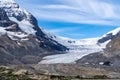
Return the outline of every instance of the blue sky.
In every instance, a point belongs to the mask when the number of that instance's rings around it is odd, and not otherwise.
[[[114,29],[120,26],[120,0],[16,0],[20,5],[23,8],[27,10],[33,14],[38,20],[39,26],[40,26],[52,33],[62,36],[77,39],[86,38],[90,38],[97,37],[101,36],[109,31]]]

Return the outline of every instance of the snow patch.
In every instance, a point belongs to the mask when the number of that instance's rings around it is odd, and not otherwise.
[[[22,31],[27,33],[29,35],[30,34],[35,35],[36,31],[33,29],[34,25],[30,24],[30,22],[24,19],[25,20],[19,21],[15,18],[13,17],[9,17],[9,19],[15,22],[19,25],[19,27]]]
[[[103,62],[99,62],[100,65],[103,65],[105,63]]]

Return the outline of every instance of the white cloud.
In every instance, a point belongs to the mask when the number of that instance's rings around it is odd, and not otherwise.
[[[113,3],[111,3],[108,1],[105,2],[104,0],[57,0],[57,4],[51,2],[47,2],[47,0],[46,0],[46,4],[34,4],[30,3],[32,4],[24,3],[23,6],[25,7],[33,14],[39,19],[41,19],[53,21],[61,21],[65,22],[80,23],[94,24],[109,25],[114,25],[119,26],[120,24],[119,22],[120,18],[120,5],[117,5]],[[26,1],[28,0],[24,0]],[[41,1],[43,0],[39,0]]]
[[[73,10],[71,9],[75,10],[76,8],[66,5],[62,5],[56,4],[58,5],[55,4],[51,4],[53,5],[38,5],[37,7],[40,9],[70,9]]]

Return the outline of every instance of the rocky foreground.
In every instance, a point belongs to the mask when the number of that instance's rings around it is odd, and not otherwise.
[[[18,67],[15,69],[14,67],[14,69],[3,66],[0,67],[0,80],[74,80],[89,79],[111,79],[111,76],[110,75],[116,74],[108,71],[96,69],[90,68],[87,69],[82,67],[76,68],[78,66],[73,67],[75,68],[70,68],[74,66],[71,64],[68,65],[64,64],[59,64],[57,65],[50,65],[48,68],[48,65],[41,65],[41,68],[40,66],[38,71],[37,69],[33,71],[32,69],[26,70],[25,68],[23,69],[17,69]]]
[[[92,80],[90,79],[109,79],[107,80],[112,79],[117,80],[117,79],[119,80],[120,73],[119,72],[111,71],[105,70],[107,69],[94,68],[87,65],[86,66],[84,65],[67,64],[66,64],[43,64],[39,65],[31,65],[33,66],[29,65],[25,66],[24,65],[22,66],[18,65],[10,66],[11,68],[5,66],[1,66],[0,69],[0,80],[75,80],[88,79]]]

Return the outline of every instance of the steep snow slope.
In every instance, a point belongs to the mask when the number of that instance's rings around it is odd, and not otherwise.
[[[103,43],[107,41],[111,41],[113,39],[117,36],[120,35],[120,27],[117,28],[107,33],[101,37],[98,41],[98,43]]]

